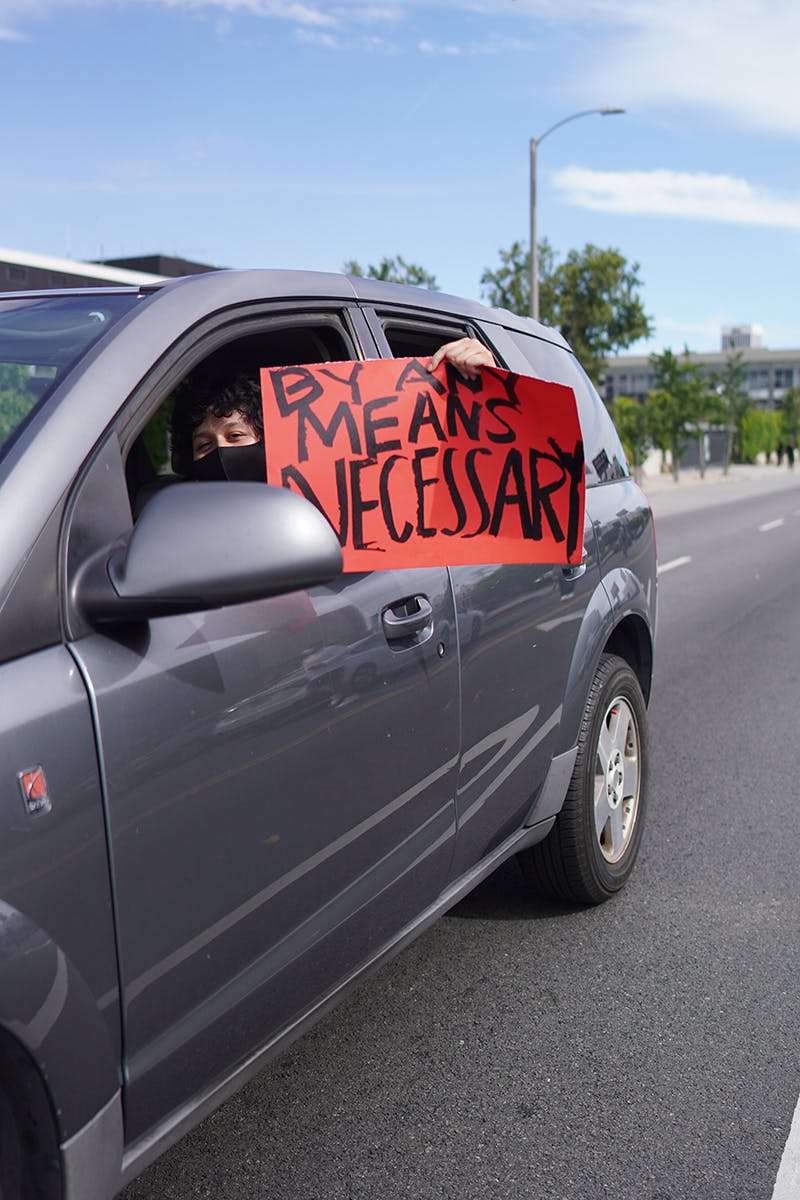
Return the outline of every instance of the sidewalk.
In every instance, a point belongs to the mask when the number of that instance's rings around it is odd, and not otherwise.
[[[800,490],[800,468],[790,469],[786,466],[732,464],[726,476],[720,466],[709,466],[702,480],[698,468],[681,470],[678,482],[674,481],[671,474],[643,476],[641,485],[650,502],[656,516],[724,503],[755,492],[762,494],[796,487]]]

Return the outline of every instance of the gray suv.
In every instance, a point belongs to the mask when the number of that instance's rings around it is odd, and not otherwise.
[[[535,323],[467,301],[374,281],[300,272],[255,271],[204,274],[141,289],[103,289],[0,296],[0,1196],[109,1198],[338,1000],[365,972],[395,954],[511,855],[538,892],[576,903],[600,903],[624,885],[639,850],[645,807],[657,568],[652,517],[601,401],[561,336]],[[575,393],[585,452],[586,501],[582,559],[575,564],[447,565],[344,574],[337,534],[316,507],[289,489],[251,483],[182,483],[170,473],[167,433],[170,406],[191,381],[277,365],[428,356],[443,342],[474,336],[510,371],[564,384]]]

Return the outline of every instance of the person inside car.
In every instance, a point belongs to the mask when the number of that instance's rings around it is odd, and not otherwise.
[[[220,389],[209,387],[198,391],[194,389],[176,397],[170,425],[173,470],[179,475],[198,481],[266,481],[262,404],[259,384],[249,376],[240,375],[230,384]]]
[[[176,398],[171,421],[172,466],[178,475],[198,481],[219,481],[230,480],[262,482],[266,481],[262,404],[259,384],[249,376],[242,375],[220,390],[209,387]],[[466,337],[441,345],[426,365],[431,372],[444,361],[450,362],[466,379],[476,379],[481,367],[497,365],[491,351],[475,338]]]

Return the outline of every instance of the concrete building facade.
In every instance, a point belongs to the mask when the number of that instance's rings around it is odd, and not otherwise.
[[[213,266],[164,255],[154,255],[92,263],[25,252],[0,247],[0,292],[31,290],[44,290],[82,286],[104,286],[120,284],[140,286],[156,282],[164,278],[219,269]]]
[[[721,347],[719,351],[689,353],[689,360],[700,367],[702,377],[712,389],[725,370],[730,352],[741,353],[745,387],[753,405],[770,409],[792,387],[800,387],[800,349],[772,350],[763,346],[760,326],[725,326],[721,333]],[[643,401],[656,386],[655,374],[649,355],[619,355],[609,360],[600,391],[608,404],[622,394]]]

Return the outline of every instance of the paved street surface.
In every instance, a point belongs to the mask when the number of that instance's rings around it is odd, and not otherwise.
[[[276,1200],[429,1200],[520,1200],[792,1200],[793,1145],[775,1187],[800,1090],[800,885],[800,786],[798,782],[798,702],[800,698],[800,480],[775,467],[733,470],[730,478],[646,484],[657,518],[661,571],[657,674],[653,699],[651,805],[641,859],[626,892],[605,906],[587,911],[531,899],[513,861],[493,877],[124,1192],[125,1200],[272,1198]]]

